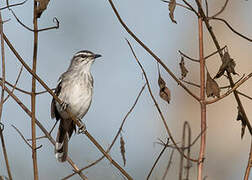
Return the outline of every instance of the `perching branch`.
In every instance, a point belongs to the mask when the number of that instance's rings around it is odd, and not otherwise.
[[[16,102],[24,111],[25,113],[31,117],[31,113],[32,114],[30,110],[20,101],[18,97],[13,94],[7,87],[4,87],[4,89]],[[47,137],[50,142],[55,146],[55,141],[51,136],[40,122],[36,119],[35,120],[35,121],[37,125],[41,130]],[[79,169],[76,164],[72,161],[70,157],[68,155],[67,159],[68,163],[73,167],[75,171],[79,171]],[[78,173],[83,180],[87,180],[87,177],[81,172]],[[0,86],[3,87],[3,84],[0,80]]]
[[[33,72],[31,68],[28,66],[15,49],[12,45],[8,39],[4,33],[3,36],[5,41],[17,58],[32,76],[35,77],[38,82],[42,85],[59,104],[63,103],[62,102],[59,98],[59,97],[55,95],[55,94],[45,83],[37,74]],[[131,180],[132,178],[118,163],[113,160],[110,156],[94,138],[86,129],[84,132],[84,133],[87,137],[99,150],[119,171],[125,176],[129,179]],[[78,127],[83,127],[83,124],[78,120],[76,118],[71,111],[67,108],[66,111],[69,115],[69,116],[74,122]]]

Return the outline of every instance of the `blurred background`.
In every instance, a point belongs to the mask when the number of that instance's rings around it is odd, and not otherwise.
[[[94,94],[91,107],[83,120],[90,132],[105,149],[109,146],[124,117],[134,102],[137,95],[145,82],[142,73],[133,56],[124,38],[130,41],[149,78],[153,92],[159,104],[176,141],[181,142],[183,122],[187,121],[191,124],[193,140],[200,132],[200,105],[190,96],[161,68],[161,73],[171,91],[171,101],[169,105],[160,99],[157,81],[158,75],[155,60],[142,49],[125,31],[121,26],[113,13],[108,1],[77,0],[73,1],[62,0],[60,1],[51,1],[39,21],[39,28],[44,28],[53,25],[53,17],[57,17],[60,23],[59,29],[39,33],[38,59],[37,74],[52,88],[56,87],[58,77],[66,70],[74,53],[80,50],[86,49],[103,55],[94,64],[92,71],[94,79]],[[156,53],[175,74],[180,77],[179,61],[180,62],[179,50],[194,58],[198,58],[197,18],[193,13],[180,7],[175,8],[175,17],[177,24],[172,23],[169,17],[168,5],[158,0],[153,1],[139,0],[114,1],[122,18],[131,29],[146,45]],[[237,113],[237,104],[232,94],[226,98],[207,107],[207,147],[204,174],[208,180],[233,180],[242,179],[247,165],[250,143],[250,135],[247,129],[242,141],[240,137],[241,131],[241,122],[236,121]],[[161,119],[146,88],[134,110],[127,120],[122,132],[125,142],[126,156],[127,160],[125,170],[135,179],[145,179],[159,153],[163,147],[155,143],[159,138],[165,141],[167,134],[162,123]],[[31,151],[11,125],[15,125],[27,138],[31,138],[31,120],[14,101],[10,98],[4,106],[2,121],[5,126],[4,132],[10,165],[14,179],[33,179]],[[251,57],[252,53],[252,47],[250,43],[234,34],[221,22],[210,22],[221,46],[227,45],[231,56],[236,62],[236,72],[241,75],[250,73],[252,69]],[[33,33],[23,28],[7,9],[2,14],[3,20],[12,19],[3,25],[6,35],[25,61],[31,66],[33,51]],[[43,145],[38,151],[39,179],[60,179],[73,172],[69,164],[57,162],[54,156],[54,148],[46,138],[37,141],[38,146]],[[252,1],[230,1],[225,11],[219,16],[225,18],[236,30],[252,38],[251,12]],[[73,135],[69,145],[69,155],[80,168],[85,166],[102,155],[84,135]],[[124,179],[119,171],[104,158],[100,163],[84,172],[92,180],[106,179]],[[52,99],[49,94],[37,95],[37,119],[49,130],[55,121],[50,119],[50,104]],[[7,81],[14,83],[21,65],[6,45],[5,48]],[[17,16],[29,27],[33,27],[33,1],[27,1],[24,5],[13,8]],[[162,179],[172,149],[167,149],[152,175],[150,179]],[[199,64],[185,60],[186,66],[189,72],[185,79],[199,84]],[[216,55],[206,62],[211,77],[216,74],[221,63],[220,58]],[[31,76],[24,69],[17,87],[31,91]],[[179,157],[176,152],[167,179],[178,179]],[[118,140],[109,154],[120,164],[124,165],[120,153],[120,144]],[[204,37],[205,47],[205,56],[215,51],[214,43],[206,32]],[[220,10],[225,1],[211,0],[209,4],[209,16]],[[241,96],[248,118],[252,120],[251,101]],[[238,89],[251,96],[252,88],[250,80]],[[16,95],[30,108],[30,97],[15,91]],[[7,175],[3,157],[0,149],[0,175]],[[199,142],[192,147],[192,158],[198,158]],[[196,164],[192,164],[190,179],[195,179],[197,172]],[[220,86],[229,85],[227,78],[223,77],[217,80]],[[199,90],[194,87],[189,87],[193,92],[199,94]],[[37,91],[45,90],[37,83]],[[37,136],[44,135],[37,127]],[[77,174],[70,179],[80,179]],[[56,137],[56,128],[51,136]],[[5,6],[5,2],[1,0],[1,7]],[[235,80],[239,80],[240,76],[234,76]],[[17,2],[10,0],[10,4]]]

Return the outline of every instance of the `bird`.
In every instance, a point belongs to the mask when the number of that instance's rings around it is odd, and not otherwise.
[[[71,62],[66,72],[63,73],[58,80],[58,84],[54,92],[58,98],[63,102],[59,104],[53,97],[51,104],[51,117],[52,119],[56,118],[56,122],[60,121],[57,134],[55,148],[55,155],[56,159],[60,162],[66,161],[68,152],[68,142],[72,135],[73,131],[76,131],[76,126],[74,122],[66,110],[68,109],[77,119],[81,121],[89,109],[92,101],[93,91],[93,78],[90,71],[92,65],[96,58],[102,57],[100,54],[95,54],[92,52],[87,50],[83,50],[74,54],[71,60]]]

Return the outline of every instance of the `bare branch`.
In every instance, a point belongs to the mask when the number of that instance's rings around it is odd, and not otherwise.
[[[3,10],[8,8],[9,9],[11,7],[17,6],[25,4],[28,0],[27,0],[23,1],[24,2],[14,4],[8,5],[4,7],[0,8],[0,10]],[[7,4],[8,4],[8,3],[7,2]]]
[[[14,85],[13,84],[12,94],[16,88],[18,82],[21,76],[22,70],[23,70],[23,66],[21,66],[20,70]],[[10,96],[9,93],[6,98],[5,97],[4,102],[6,102]]]
[[[198,88],[200,88],[200,85],[199,85],[195,83],[190,82],[183,79],[180,80],[183,81],[183,82]]]
[[[123,21],[120,16],[112,1],[113,0],[108,0],[117,18],[126,31],[132,36],[135,40],[136,41],[153,57],[167,72],[178,84],[179,85],[190,95],[195,99],[200,102],[199,97],[198,97],[193,93],[177,78],[171,71],[163,62],[159,57],[155,54],[139,39],[127,26]]]
[[[168,162],[168,163],[164,174],[162,178],[162,180],[166,180],[165,179],[167,175],[171,165],[174,152],[174,150],[173,148]]]
[[[188,56],[181,51],[180,50],[178,51],[180,54],[181,55],[194,62],[201,62],[197,59],[195,59]]]
[[[244,177],[244,180],[249,180],[249,177],[252,165],[252,139],[251,141],[250,151],[249,155],[248,162]]]
[[[168,146],[169,142],[169,138],[167,138],[167,142],[165,143],[163,148],[155,161],[149,173],[148,172],[147,180],[149,179],[151,175],[153,170],[154,170],[155,167],[162,155],[165,151],[165,150]]]
[[[245,39],[251,42],[252,42],[252,39],[242,34],[237,31],[225,20],[221,18],[218,18],[212,17],[208,19],[211,20],[218,20],[224,22],[222,23],[226,23],[225,24],[232,32]]]
[[[25,28],[30,31],[35,32],[40,32],[49,30],[54,29],[58,29],[59,27],[59,22],[57,18],[55,17],[53,18],[53,22],[57,24],[56,25],[51,27],[40,29],[32,29],[24,24],[16,15],[12,9],[10,9],[10,10],[15,18],[19,24],[20,24]]]
[[[251,100],[252,100],[252,97],[249,96],[239,91],[237,91],[237,93]]]
[[[188,10],[193,11],[190,7],[184,5],[179,3],[176,3],[176,5],[184,8]],[[170,3],[170,1],[165,0],[161,0],[161,1],[166,3]]]
[[[221,14],[225,9],[229,1],[230,0],[226,0],[224,5],[219,12],[218,12],[211,17],[215,17]],[[208,17],[208,16],[207,15],[207,17]]]
[[[222,99],[227,96],[231,93],[233,92],[241,85],[251,77],[252,77],[252,73],[251,73],[248,75],[233,86],[232,89],[229,90],[224,94],[219,97],[212,100],[207,101],[204,103],[208,104],[211,104],[216,102]]]
[[[148,89],[149,92],[152,99],[153,100],[157,110],[158,110],[159,113],[161,117],[163,123],[165,127],[166,131],[169,136],[169,137],[176,148],[180,154],[184,156],[185,158],[189,159],[194,162],[198,162],[198,160],[193,159],[189,158],[185,155],[183,153],[179,147],[177,145],[167,124],[160,108],[155,98],[154,97],[152,92],[150,86],[147,76],[143,67],[136,56],[136,55],[131,45],[127,39],[126,40],[127,42],[135,59],[140,67],[143,73],[144,77],[145,78]]]
[[[11,125],[18,133],[20,136],[28,146],[32,149],[34,148],[28,143],[28,142],[24,136],[18,128],[13,125]],[[42,145],[41,145],[38,147],[35,148],[38,149],[42,147]]]

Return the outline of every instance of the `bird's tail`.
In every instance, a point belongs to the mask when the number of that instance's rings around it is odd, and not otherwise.
[[[68,152],[68,142],[72,134],[73,130],[75,130],[75,125],[74,125],[72,120],[70,119],[66,119],[68,120],[60,120],[60,123],[57,135],[55,147],[55,153],[56,159],[60,162],[62,162],[66,161],[67,156]]]

